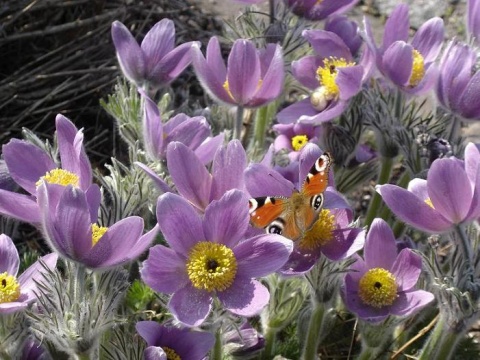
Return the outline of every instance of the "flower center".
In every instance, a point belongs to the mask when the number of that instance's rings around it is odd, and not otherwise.
[[[322,209],[319,215],[318,219],[310,229],[306,232],[304,236],[300,241],[298,245],[300,249],[309,250],[313,250],[327,243],[332,240],[333,236],[333,231],[335,228],[335,216],[327,209]]]
[[[231,92],[229,87],[229,83],[228,80],[225,80],[224,84],[223,82],[223,87],[226,91],[232,100],[235,100]],[[259,79],[256,90],[257,91],[259,90],[263,82],[263,79]]]
[[[381,268],[373,268],[368,270],[360,280],[359,285],[359,297],[364,303],[373,307],[379,308],[392,305],[397,297],[397,286],[395,278],[388,270]]]
[[[96,244],[100,239],[106,232],[108,229],[108,227],[101,227],[96,224],[92,224],[92,247],[96,245]]]
[[[79,176],[69,171],[57,168],[49,171],[36,182],[36,186],[40,186],[44,180],[49,183],[63,185],[63,186],[72,185],[75,187],[79,187]]]
[[[426,198],[424,202],[432,208],[435,209],[433,204],[430,198]]]
[[[172,349],[168,347],[162,347],[163,351],[165,352],[167,356],[167,360],[181,360],[181,357]]]
[[[237,262],[234,254],[232,250],[224,245],[206,241],[195,244],[190,252],[188,260],[186,264],[188,277],[195,288],[209,291],[222,291],[230,287],[235,278],[237,270]]]
[[[323,60],[323,66],[321,66],[316,70],[317,78],[321,86],[325,87],[326,93],[325,92],[326,97],[330,100],[337,98],[339,94],[339,89],[336,83],[336,79],[338,72],[338,67],[350,67],[356,64],[353,62],[348,62],[343,58],[330,57]]]
[[[7,272],[3,272],[5,273],[0,274],[0,304],[3,303],[13,302],[17,300],[20,296],[20,286],[15,277],[11,275],[10,276]]]
[[[413,87],[418,85],[423,78],[425,73],[424,63],[424,59],[422,55],[421,55],[419,51],[414,49],[413,52],[413,58],[412,73],[410,77],[409,84],[409,86]]]
[[[300,151],[307,143],[309,139],[308,139],[307,135],[295,135],[291,140],[292,148],[296,151]]]

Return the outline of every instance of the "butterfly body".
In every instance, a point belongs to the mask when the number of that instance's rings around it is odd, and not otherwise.
[[[317,219],[323,204],[323,194],[328,184],[328,176],[329,170],[332,160],[329,153],[323,153],[316,161],[310,170],[303,184],[301,191],[294,190],[289,198],[281,197],[259,197],[250,199],[249,203],[251,223],[256,227],[265,228],[268,233],[277,233],[293,240],[297,240],[303,236],[305,232],[311,228]]]

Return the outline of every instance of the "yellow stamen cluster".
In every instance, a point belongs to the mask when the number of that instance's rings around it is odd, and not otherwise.
[[[424,202],[432,208],[435,209],[433,204],[430,198],[426,198]]]
[[[306,145],[309,140],[307,135],[295,135],[291,140],[292,147],[294,151],[299,151]]]
[[[63,169],[56,168],[48,172],[37,181],[36,186],[41,185],[43,181],[49,183],[63,185],[63,186],[72,185],[75,187],[79,187],[79,176],[73,173]]]
[[[234,98],[231,92],[229,87],[229,83],[226,79],[222,86],[226,91],[231,99],[234,100]],[[256,90],[258,91],[262,85],[263,81],[263,79],[259,79]]]
[[[17,300],[20,296],[20,286],[17,280],[14,276],[10,275],[6,272],[0,274],[0,304],[3,303],[13,302]]]
[[[96,224],[92,224],[92,247],[96,245],[96,244],[100,239],[106,232],[108,229],[108,227],[101,227]]]
[[[397,286],[395,277],[388,270],[381,268],[373,268],[368,270],[360,280],[359,285],[359,291],[358,291],[360,299],[366,304],[376,308],[379,308],[392,305],[397,297]]]
[[[320,246],[324,245],[331,241],[333,237],[333,232],[335,228],[335,216],[327,209],[322,209],[319,215],[318,219],[310,229],[306,232],[304,236],[300,241],[298,245],[300,249],[310,250],[314,250]]]
[[[163,350],[167,356],[167,360],[181,360],[181,357],[172,349],[168,347],[162,347]]]
[[[237,262],[233,251],[229,248],[222,244],[204,241],[196,244],[191,250],[186,265],[188,277],[195,288],[208,291],[223,291],[231,286],[235,278],[237,271]]]
[[[338,67],[348,67],[356,65],[354,62],[348,62],[343,58],[330,57],[323,60],[323,66],[321,66],[316,70],[317,78],[319,81],[320,85],[324,87],[326,91],[326,96],[332,99],[337,98],[339,94],[339,89],[336,83],[336,79],[338,72]]]
[[[412,73],[409,80],[409,86],[414,87],[418,85],[425,75],[424,60],[423,56],[421,55],[419,51],[414,49],[413,52],[413,58]]]

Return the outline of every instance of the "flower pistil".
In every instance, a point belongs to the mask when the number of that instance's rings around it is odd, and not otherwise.
[[[210,291],[222,291],[230,287],[235,278],[237,270],[237,262],[234,254],[232,250],[224,245],[207,241],[203,241],[196,244],[190,252],[188,260],[186,264],[188,276],[193,286],[198,289]]]
[[[360,280],[358,293],[360,298],[364,303],[373,307],[379,308],[392,305],[397,297],[397,286],[395,277],[388,270],[381,268],[372,268],[366,272]]]
[[[294,151],[299,151],[306,145],[309,140],[307,135],[297,135],[293,137],[292,137],[291,141],[292,147]]]
[[[323,66],[318,67],[316,71],[318,81],[319,81],[321,86],[325,87],[326,91],[326,96],[332,99],[338,98],[339,93],[339,89],[336,83],[336,79],[338,72],[338,67],[348,67],[356,65],[354,62],[348,62],[343,58],[330,57],[323,60]]]
[[[17,300],[20,296],[20,286],[15,277],[11,275],[10,276],[7,272],[3,272],[5,273],[0,274],[0,304],[2,303],[13,302]]]

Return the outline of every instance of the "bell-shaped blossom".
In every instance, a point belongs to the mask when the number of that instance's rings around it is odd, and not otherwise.
[[[466,120],[480,120],[480,71],[476,71],[477,56],[475,50],[469,46],[453,40],[449,44],[443,53],[440,63],[440,70],[437,84],[435,89],[437,97],[441,106],[452,113]]]
[[[416,312],[434,300],[434,295],[428,291],[414,289],[421,273],[422,265],[421,256],[406,248],[397,254],[397,245],[392,231],[385,221],[377,218],[373,221],[366,238],[364,252],[364,259],[357,255],[355,256],[356,260],[350,267],[344,281],[343,298],[347,308],[360,318],[372,322],[379,322],[391,315],[406,317]]]
[[[219,147],[215,154],[211,168],[211,172],[209,172],[204,164],[194,151],[183,144],[178,142],[173,142],[168,145],[167,150],[167,166],[172,180],[178,193],[186,199],[198,209],[203,212],[210,202],[220,199],[223,194],[231,189],[244,189],[244,183],[243,172],[246,167],[247,159],[245,151],[239,140],[234,140],[229,142],[226,146]],[[143,166],[142,169],[144,169],[160,191],[165,192],[171,192],[172,190],[160,177],[147,167]]]
[[[153,321],[141,321],[136,324],[136,330],[147,343],[147,347],[144,352],[144,360],[151,360],[170,359],[193,360],[204,359],[214,344],[215,340],[214,336],[210,333],[206,332],[194,331],[188,328],[179,328],[171,326],[165,326]],[[164,358],[160,355],[164,353]]]
[[[292,12],[298,16],[311,20],[322,20],[331,15],[343,13],[355,6],[358,0],[324,0],[320,1],[316,0],[284,0],[285,4],[289,7]]]
[[[38,185],[43,181],[64,186],[71,184],[83,190],[88,191],[92,184],[92,171],[90,162],[83,146],[83,131],[77,129],[71,121],[59,114],[56,118],[56,133],[60,159],[60,167],[46,151],[26,141],[13,139],[2,148],[3,156],[11,178],[29,194],[25,195],[0,189],[0,214],[26,222],[40,224],[40,211],[36,201]]]
[[[117,56],[124,75],[139,87],[147,86],[154,89],[167,85],[181,74],[191,62],[191,50],[193,46],[199,46],[199,42],[187,42],[175,48],[175,31],[174,22],[169,19],[162,19],[149,30],[140,46],[125,25],[118,21],[112,23],[111,33]]]
[[[470,35],[471,36],[476,39],[477,43],[480,42],[480,0],[467,0],[467,30]]]
[[[17,277],[20,261],[18,252],[11,238],[4,234],[0,234],[0,314],[9,314],[24,309],[36,299],[37,282],[43,282],[43,276],[47,271],[47,269],[53,270],[56,266],[58,256],[53,253],[42,257],[28,268],[20,275]],[[39,262],[42,261],[46,268]]]
[[[281,123],[291,123],[296,122],[317,124],[331,120],[341,114],[346,108],[350,99],[360,91],[362,84],[369,78],[374,60],[371,52],[367,46],[358,64],[354,60],[349,48],[337,34],[322,30],[305,30],[302,34],[314,49],[314,55],[308,55],[292,63],[292,73],[296,80],[310,90],[310,96],[285,108],[277,114],[277,120]]]
[[[259,107],[269,103],[277,98],[283,90],[284,74],[284,66],[281,45],[268,44],[265,49],[259,50],[255,47],[254,43],[245,39],[239,39],[235,41],[229,54],[226,67],[221,51],[218,39],[212,36],[208,44],[205,58],[198,47],[193,50],[193,64],[197,75],[204,89],[216,100],[226,104],[251,108]]]
[[[377,190],[387,205],[400,220],[417,229],[431,233],[439,233],[447,231],[457,224],[469,222],[479,218],[480,214],[480,153],[478,149],[473,143],[469,143],[465,150],[465,161],[463,162],[455,158],[441,158],[434,161],[429,169],[426,180],[416,178],[409,182],[408,190],[391,184],[377,186]]]
[[[109,268],[122,265],[135,259],[148,249],[158,230],[157,226],[142,236],[144,225],[143,219],[137,216],[127,217],[108,227],[104,227],[97,224],[100,201],[100,192],[85,192],[70,185],[66,187],[61,187],[55,184],[44,183],[38,187],[38,201],[41,211],[43,233],[50,248],[65,258],[82,264],[89,268],[96,269]]]
[[[283,149],[289,150],[288,156],[291,162],[297,160],[301,151],[307,143],[316,143],[320,140],[322,132],[321,127],[310,124],[294,123],[288,124],[276,124],[272,127],[278,134],[274,142],[274,150],[277,152]]]
[[[249,224],[248,199],[244,193],[238,190],[230,190],[218,200],[214,201],[207,206],[204,216],[200,216],[197,210],[182,197],[169,193],[160,196],[157,205],[157,218],[159,227],[169,247],[158,245],[151,248],[148,257],[140,271],[142,280],[154,290],[172,295],[167,307],[178,321],[189,326],[199,326],[210,313],[214,297],[227,310],[237,315],[248,317],[257,315],[269,301],[269,291],[256,278],[265,276],[276,271],[284,265],[292,250],[292,242],[279,235],[273,234],[266,234],[248,238],[246,234]]]
[[[426,22],[418,29],[410,43],[408,42],[410,25],[409,24],[408,4],[400,4],[394,10],[386,22],[383,37],[383,41],[380,47],[376,46],[369,21],[365,17],[366,42],[376,55],[376,64],[381,73],[392,83],[406,93],[415,94],[425,93],[433,87],[437,79],[438,70],[434,62],[442,49],[444,34],[443,20],[437,17],[431,19]]]
[[[324,30],[334,33],[339,36],[348,47],[353,57],[356,56],[363,42],[359,29],[358,25],[355,21],[350,19],[344,15],[335,15],[328,18],[325,24]]]
[[[166,150],[169,143],[176,141],[182,143],[194,151],[206,163],[211,161],[216,150],[223,142],[224,134],[220,134],[213,138],[211,136],[211,128],[204,116],[190,117],[182,113],[176,115],[163,124],[158,106],[147,96],[141,91],[142,95],[145,100],[145,105],[143,117],[143,138],[146,152],[152,160],[164,160],[166,156]]]
[[[239,327],[235,326],[235,328],[226,332],[223,338],[225,352],[234,358],[247,359],[259,354],[265,347],[265,338],[254,328],[246,321]]]
[[[353,212],[345,198],[330,185],[324,192],[324,204],[314,224],[304,233],[300,239],[294,239],[294,249],[289,259],[280,271],[285,275],[295,275],[307,272],[311,269],[322,254],[331,260],[339,260],[348,257],[363,247],[366,232],[360,228],[351,226],[353,218]],[[280,173],[261,164],[252,164],[245,170],[245,178],[246,188],[252,197],[272,196],[290,198],[294,191],[300,191],[300,186],[283,177]],[[318,146],[309,143],[299,155],[299,160],[296,166],[297,178],[305,180],[312,166],[322,153]]]

